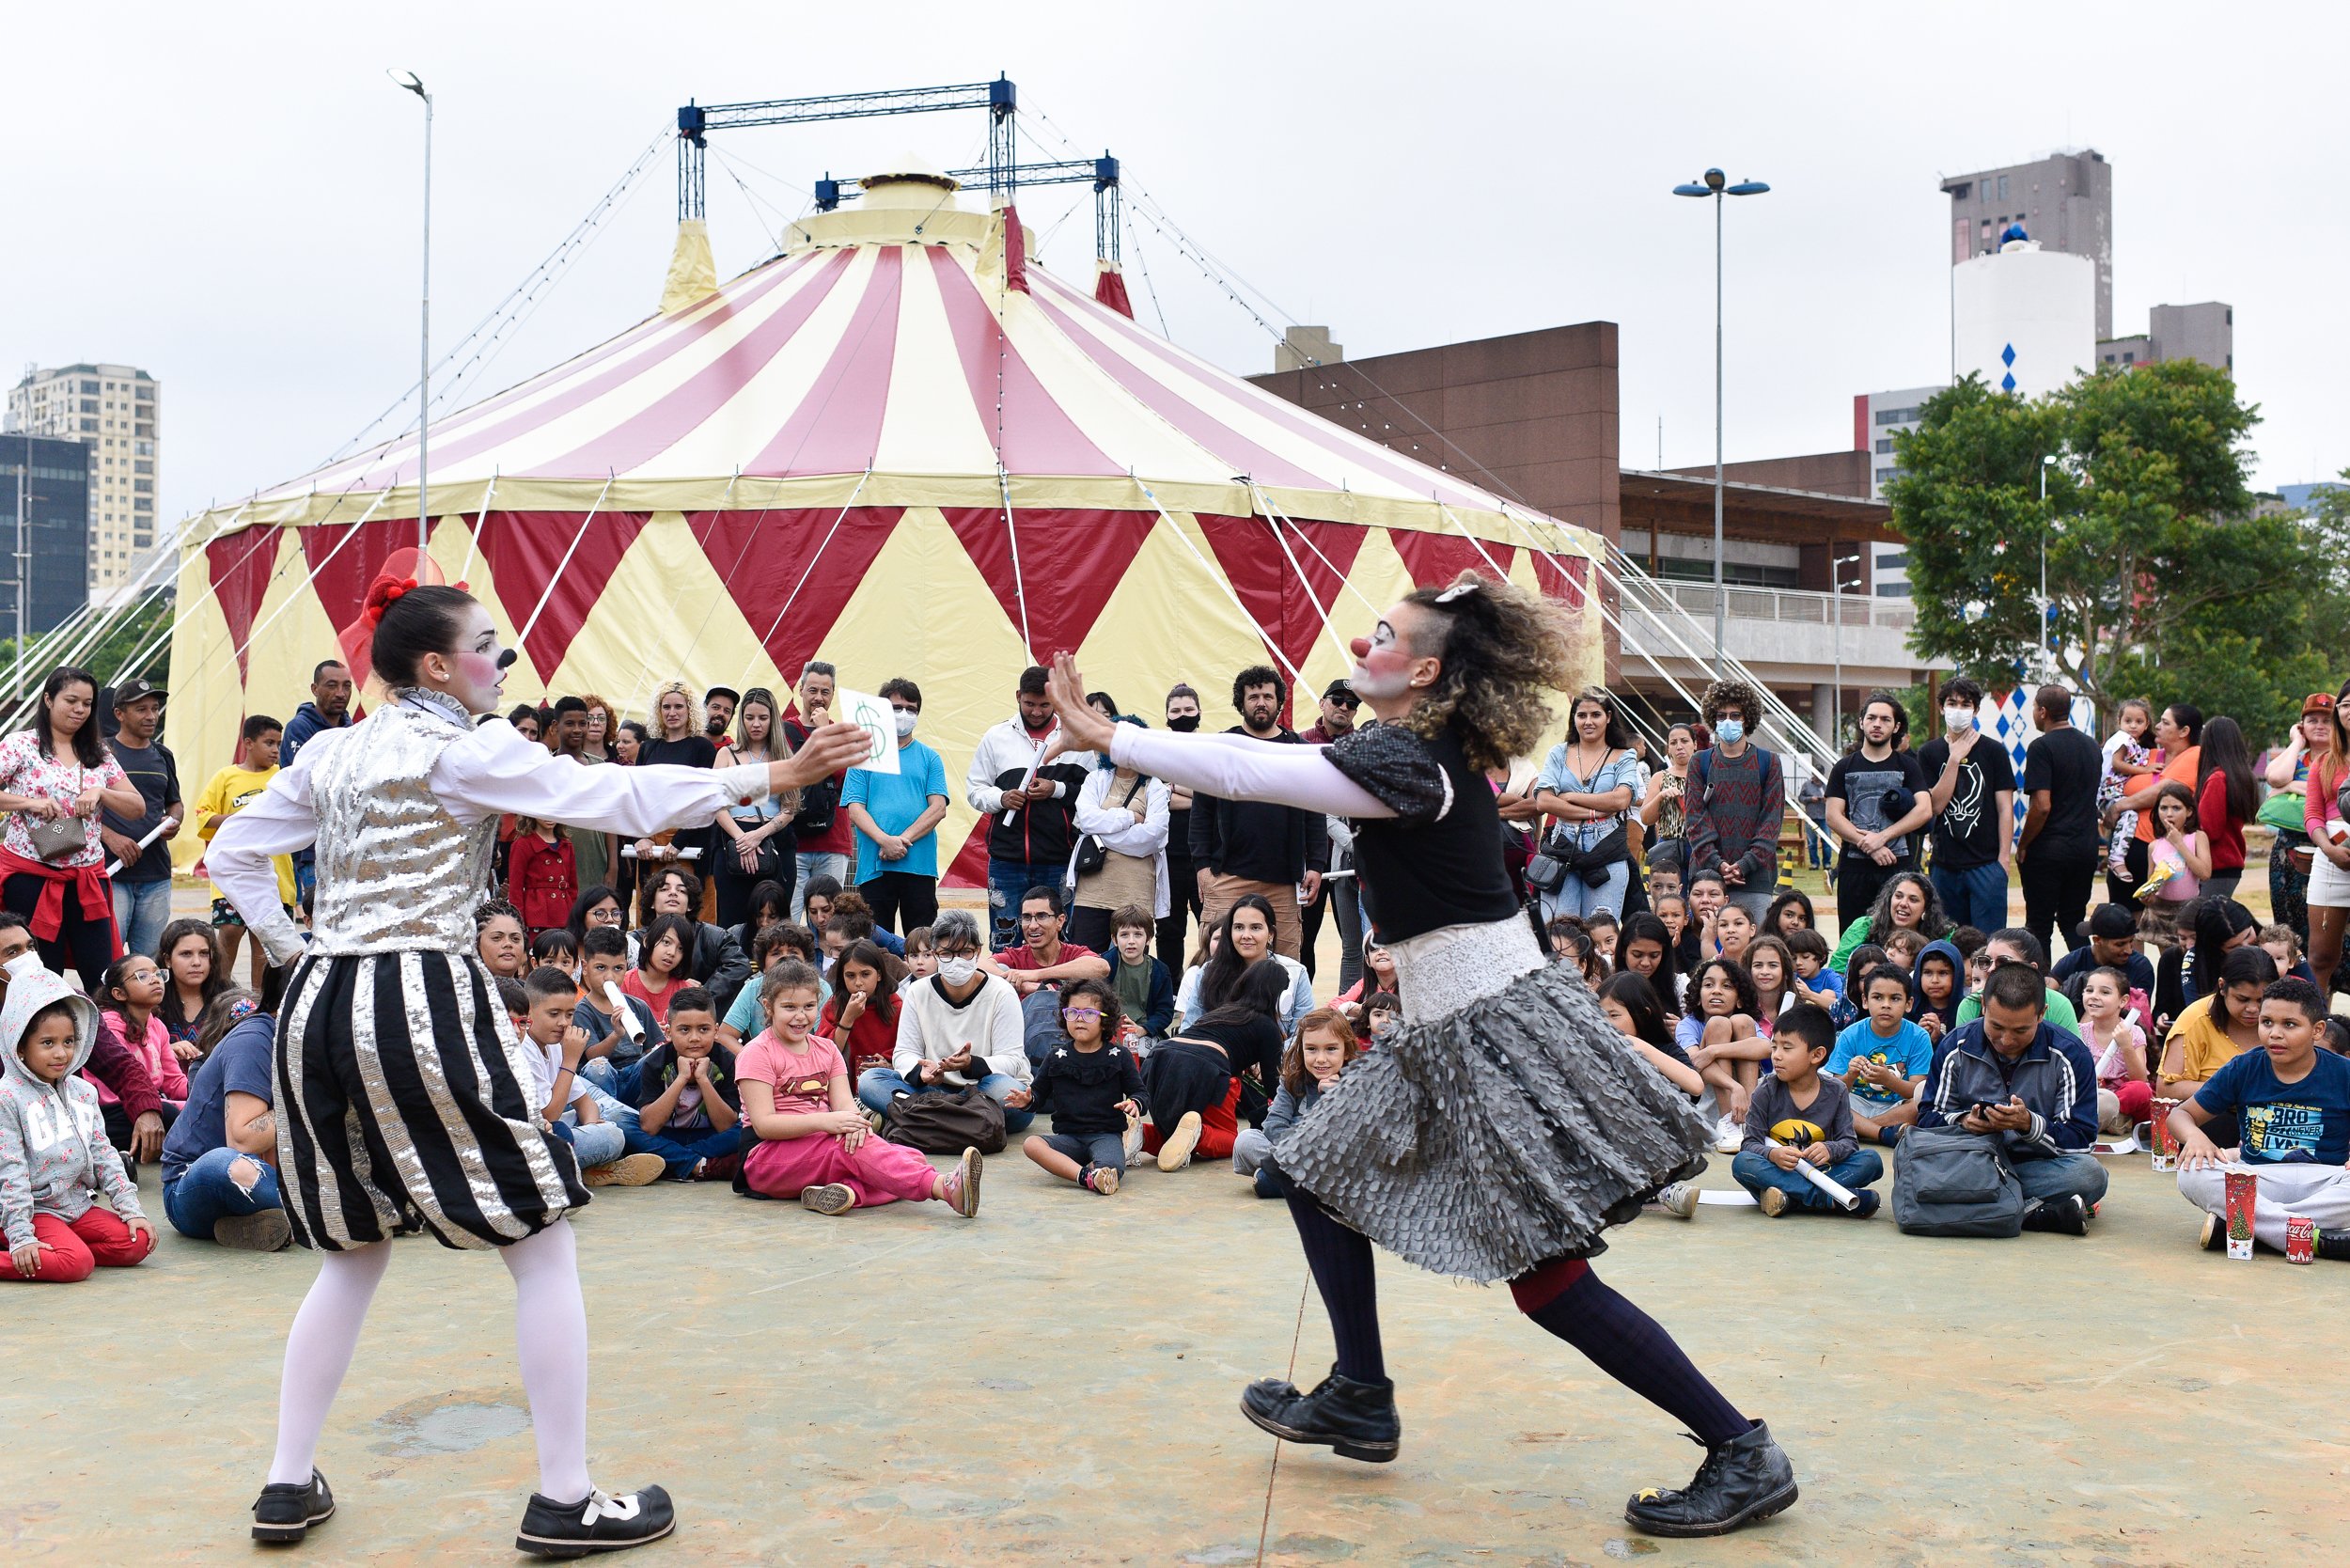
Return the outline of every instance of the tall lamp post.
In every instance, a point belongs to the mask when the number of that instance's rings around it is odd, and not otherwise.
[[[1725,487],[1723,451],[1723,377],[1722,196],[1742,196],[1766,193],[1770,188],[1767,183],[1748,180],[1730,185],[1720,168],[1708,168],[1699,180],[1674,186],[1673,194],[1684,196],[1715,198],[1716,216],[1716,450],[1714,540],[1715,652],[1717,676],[1726,671],[1725,646],[1726,595],[1722,557]]]
[[[2053,634],[2047,579],[2048,537],[2054,530],[2053,519],[2046,515],[2048,470],[2059,461],[2056,454],[2044,454],[2040,461],[2039,484],[2044,527],[2040,554],[2039,634],[2044,681],[2054,682],[2056,671],[2053,651]]]
[[[1841,554],[1841,544],[1831,543],[1831,590],[1834,619],[1834,684],[1831,699],[1831,723],[1828,740],[1830,752],[1840,751],[1841,746],[1841,706],[1842,688],[1842,631],[1844,619],[1842,602],[1847,587],[1856,589],[1864,586],[1858,573],[1859,561],[1856,557],[1849,562],[1856,573],[1848,585],[1843,575],[1847,562]]]
[[[393,83],[416,95],[423,104],[425,122],[423,176],[423,245],[419,362],[417,549],[421,555],[429,549],[428,466],[429,442],[430,301],[430,191],[432,112],[433,100],[415,71],[387,71]]]

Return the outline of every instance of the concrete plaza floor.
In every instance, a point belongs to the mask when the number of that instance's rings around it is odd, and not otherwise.
[[[2140,1155],[2123,1160],[2092,1237],[1950,1243],[1901,1238],[1891,1226],[1708,1206],[1689,1224],[1652,1215],[1619,1232],[1600,1272],[1666,1323],[1741,1405],[1769,1419],[1797,1464],[1803,1501],[1769,1525],[1718,1543],[1648,1542],[1623,1527],[1620,1507],[1635,1486],[1684,1480],[1699,1455],[1668,1421],[1516,1315],[1506,1292],[1456,1285],[1383,1260],[1383,1309],[1406,1425],[1401,1461],[1372,1467],[1273,1443],[1235,1413],[1242,1383],[1292,1366],[1309,1383],[1329,1358],[1328,1333],[1306,1279],[1285,1213],[1219,1168],[1138,1172],[1110,1200],[1077,1192],[1010,1155],[991,1162],[976,1222],[924,1203],[827,1218],[701,1186],[603,1192],[578,1221],[594,1344],[591,1454],[604,1485],[667,1484],[684,1523],[645,1563],[1598,1564],[1603,1562],[2135,1564],[2350,1561],[2350,1529],[2333,1494],[2350,1459],[2350,1372],[2326,1330],[2350,1305],[2350,1270],[2197,1253],[2192,1213]],[[0,1288],[0,1537],[8,1561],[191,1563],[252,1560],[245,1514],[269,1456],[281,1336],[314,1267],[306,1254],[238,1255],[165,1233],[149,1263],[70,1288]],[[299,1554],[306,1561],[447,1564],[510,1560],[511,1532],[536,1470],[512,1352],[508,1278],[493,1258],[402,1241],[321,1453],[341,1511]]]

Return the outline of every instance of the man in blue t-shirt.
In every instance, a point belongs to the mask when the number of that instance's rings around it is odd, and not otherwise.
[[[267,1011],[253,1011],[233,1025],[195,1074],[186,1103],[172,1126],[162,1152],[163,1198],[166,1218],[182,1235],[243,1249],[274,1250],[286,1247],[291,1237],[274,1165],[276,1145],[272,1063],[274,1018]]]
[[[935,750],[913,738],[922,701],[917,685],[899,677],[886,682],[876,694],[893,709],[898,741],[898,773],[892,775],[863,768],[849,769],[840,802],[855,832],[854,886],[871,908],[877,929],[902,933],[932,924],[937,913],[936,886],[939,873],[936,831],[949,800],[943,760]]]
[[[2232,1160],[2254,1170],[2258,1183],[2253,1229],[2256,1241],[2283,1251],[2288,1219],[2305,1215],[2316,1224],[2318,1256],[2350,1262],[2350,1061],[2319,1047],[2326,1009],[2323,995],[2310,981],[2289,977],[2271,983],[2264,990],[2259,1027],[2263,1049],[2244,1052],[2227,1063],[2170,1115],[2170,1129],[2180,1144],[2179,1187],[2203,1213],[2201,1246],[2218,1251],[2225,1244],[2225,1173],[2221,1167]],[[2241,1148],[2222,1152],[2201,1130],[2216,1118],[2233,1118],[2242,1130]]]

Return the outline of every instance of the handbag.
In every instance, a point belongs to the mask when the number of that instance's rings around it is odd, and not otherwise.
[[[757,844],[756,865],[750,871],[743,873],[748,880],[757,881],[775,880],[781,870],[781,854],[776,836],[771,836]],[[718,840],[713,846],[721,855],[732,857],[732,864],[727,866],[727,870],[731,870],[740,864],[738,846],[722,835],[715,835]],[[738,817],[734,820],[748,832],[766,825],[766,819],[746,819]]]
[[[28,837],[37,856],[44,862],[55,862],[80,853],[87,847],[89,840],[87,824],[80,818],[69,815],[34,821],[29,824]],[[82,786],[81,777],[77,776],[77,796]]]
[[[1105,868],[1108,851],[1106,846],[1097,835],[1089,833],[1080,836],[1073,863],[1075,877],[1081,878],[1098,873]],[[1146,781],[1138,775],[1120,806],[1130,808],[1135,795]]]
[[[975,1148],[982,1154],[999,1153],[1007,1144],[1006,1120],[1002,1105],[979,1087],[973,1086],[951,1090],[931,1090],[894,1096],[884,1114],[884,1138],[927,1154],[960,1155],[965,1148]]]

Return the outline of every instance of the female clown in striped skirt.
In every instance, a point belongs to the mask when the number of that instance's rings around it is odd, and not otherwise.
[[[387,688],[384,702],[358,725],[322,734],[218,834],[207,856],[212,878],[276,964],[295,964],[279,1013],[275,1062],[277,1163],[296,1241],[321,1253],[321,1268],[288,1335],[275,1455],[253,1516],[256,1540],[292,1543],[332,1514],[335,1503],[312,1456],[397,1232],[423,1229],[449,1247],[498,1248],[517,1286],[518,1345],[541,1471],[515,1543],[523,1552],[565,1557],[637,1545],[675,1528],[670,1500],[660,1486],[615,1497],[592,1486],[586,1459],[587,1334],[568,1212],[588,1201],[570,1149],[540,1125],[523,1047],[474,949],[473,910],[485,895],[499,816],[510,813],[634,837],[706,823],[728,807],[829,776],[867,753],[865,732],[843,723],[818,730],[793,758],[716,771],[679,767],[585,768],[530,744],[494,714],[512,653],[501,651],[490,612],[461,588],[380,580],[368,597],[373,669]],[[314,846],[318,877],[308,942],[278,903],[270,856]]]

